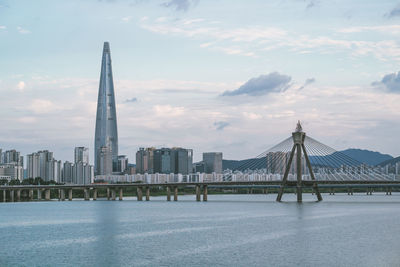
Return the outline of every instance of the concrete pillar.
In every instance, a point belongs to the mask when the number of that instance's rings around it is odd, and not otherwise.
[[[110,200],[110,188],[107,187],[107,200]]]
[[[350,195],[350,189],[348,187],[347,190],[348,195]]]
[[[42,197],[42,190],[41,189],[37,189],[37,199],[40,201]]]
[[[208,192],[207,185],[204,185],[203,188],[203,201],[207,201]]]
[[[3,190],[3,202],[6,202],[6,190]]]
[[[115,189],[111,189],[111,199],[115,201],[116,199],[116,193]]]
[[[166,187],[167,195],[167,201],[171,201],[171,191],[169,186]]]
[[[389,187],[389,195],[392,195],[392,189],[393,188]]]
[[[33,189],[29,189],[28,196],[30,201],[34,200],[33,199]]]
[[[93,191],[93,200],[97,200],[97,188],[94,188]]]
[[[350,194],[353,195],[353,188],[350,188]]]
[[[119,188],[119,200],[122,201],[123,199],[123,189],[121,188]]]
[[[10,202],[14,202],[14,190],[10,190]]]
[[[71,201],[72,201],[73,196],[72,192],[72,188],[68,189],[68,200]]]
[[[178,199],[178,187],[174,187],[174,201],[177,201]]]
[[[138,201],[142,201],[143,197],[142,189],[141,187],[137,187],[137,199]],[[147,199],[147,191],[146,193],[146,201]]]
[[[196,201],[200,201],[201,200],[201,196],[200,187],[199,185],[196,185],[195,190],[196,188]]]
[[[21,198],[21,190],[17,189],[19,190],[16,190],[16,201],[19,202],[20,202]]]
[[[146,187],[146,201],[149,201],[150,199],[150,188],[148,187]]]
[[[335,195],[335,190],[336,189],[332,188],[332,195]]]
[[[64,189],[60,189],[59,192],[60,196],[59,194],[59,197],[61,201],[65,201],[65,190]]]
[[[89,201],[90,199],[89,189],[88,188],[84,188],[84,199],[85,201]]]
[[[50,189],[46,189],[45,192],[45,200],[50,200]]]

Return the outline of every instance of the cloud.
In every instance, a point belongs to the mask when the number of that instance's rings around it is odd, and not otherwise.
[[[393,92],[400,93],[400,71],[396,73],[391,73],[384,76],[381,81],[377,81],[372,83],[372,86],[379,87],[383,87],[390,92]]]
[[[273,72],[266,75],[260,75],[259,77],[253,78],[248,81],[237,89],[232,91],[225,91],[222,96],[248,95],[255,96],[264,95],[273,92],[282,92],[288,89],[290,86],[291,77],[286,75],[282,75],[277,72]]]
[[[298,88],[298,90],[302,90],[303,89],[308,85],[314,83],[316,81],[315,78],[308,78],[300,88]]]
[[[386,16],[390,18],[395,17],[399,17],[400,15],[400,4],[399,4],[391,10]]]
[[[175,8],[176,11],[188,11],[188,10],[191,6],[195,6],[198,2],[198,0],[170,0],[170,1],[163,3],[162,6],[166,7],[170,7]]]
[[[318,5],[319,3],[319,1],[317,0],[313,0],[309,1],[306,7],[306,9],[309,9],[314,7]]]
[[[0,25],[0,30],[6,29],[6,26],[4,26]]]
[[[50,113],[56,110],[57,110],[57,106],[52,102],[48,100],[42,99],[34,99],[31,103],[31,105],[27,108],[37,114],[41,114]]]
[[[125,102],[128,103],[133,103],[138,101],[136,97],[134,97],[130,99],[126,99]]]
[[[19,81],[17,85],[17,90],[22,91],[20,92],[24,91],[26,85],[24,81]]]
[[[132,17],[133,16],[129,16],[121,18],[122,21],[126,23],[130,21],[131,21]]]
[[[18,25],[17,30],[20,34],[27,34],[32,33],[30,31],[19,26]]]
[[[215,121],[213,125],[216,127],[216,130],[222,130],[226,127],[230,125],[230,123],[223,121],[217,121],[216,123]]]
[[[174,107],[170,105],[156,105],[153,107],[153,111],[154,109],[156,115],[160,117],[175,117],[180,116],[184,114],[184,107]]]

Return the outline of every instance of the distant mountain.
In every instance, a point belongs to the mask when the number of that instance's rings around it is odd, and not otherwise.
[[[314,165],[319,165],[320,161],[333,167],[338,167],[343,164],[350,162],[349,159],[343,159],[343,156],[340,156],[340,152],[351,158],[356,160],[356,161],[370,165],[376,165],[386,161],[395,160],[392,156],[373,151],[358,149],[348,149],[342,151],[336,152],[330,155],[325,156],[321,157],[310,156],[310,162]],[[255,159],[235,160],[223,160],[223,170],[229,169],[233,170],[239,168],[241,169],[246,168],[266,168],[266,162],[264,158]],[[400,162],[400,157],[396,158]]]
[[[341,151],[339,151],[350,157],[360,162],[365,163],[369,165],[376,165],[382,162],[393,159],[394,158],[390,155],[386,154],[380,154],[382,153],[372,151],[359,149],[355,149],[351,148],[352,149],[348,149]]]
[[[392,165],[397,164],[395,163],[400,162],[400,157],[395,157],[397,158],[393,158],[379,163],[378,165],[381,166],[385,166],[389,164]]]

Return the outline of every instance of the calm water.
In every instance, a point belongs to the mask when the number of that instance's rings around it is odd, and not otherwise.
[[[333,196],[325,195],[322,203],[308,202],[300,205],[294,202],[275,203],[275,195],[209,195],[209,202],[194,202],[194,196],[180,196],[179,202],[166,202],[164,197],[153,198],[150,202],[139,202],[126,198],[122,201],[92,201],[13,203],[0,203],[0,266],[205,266],[209,265],[234,266],[400,266],[400,195],[386,196],[382,194],[367,196],[363,194],[351,196],[337,194]],[[295,200],[295,195],[284,195],[284,200]],[[305,200],[315,200],[311,195],[304,195]]]

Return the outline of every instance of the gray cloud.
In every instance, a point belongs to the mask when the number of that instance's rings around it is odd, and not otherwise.
[[[128,103],[133,103],[138,101],[139,100],[135,97],[134,97],[130,99],[126,99],[125,102]]]
[[[302,90],[304,88],[308,85],[314,83],[316,81],[315,78],[310,78],[306,79],[305,83],[297,90]]]
[[[191,6],[195,6],[198,2],[200,0],[170,0],[170,1],[163,3],[162,6],[166,7],[170,7],[175,8],[176,11],[184,11],[186,12]]]
[[[319,1],[317,0],[313,0],[309,1],[306,7],[306,9],[309,9],[314,7],[318,5],[319,3]]]
[[[376,81],[372,83],[372,86],[380,87],[384,87],[386,89],[390,92],[393,92],[400,93],[400,71],[396,73],[391,73],[384,76],[381,81]]]
[[[386,16],[390,18],[395,17],[399,17],[400,15],[400,4],[399,4],[391,10]]]
[[[237,89],[230,91],[226,91],[221,95],[224,96],[247,95],[255,96],[264,95],[273,92],[282,92],[288,89],[290,86],[291,77],[286,75],[280,74],[277,72],[273,72],[266,75],[260,75],[259,77],[253,78],[248,81]]]
[[[226,127],[230,125],[230,123],[223,121],[217,121],[219,122],[214,122],[214,124],[213,124],[216,128],[216,130],[222,130]]]

